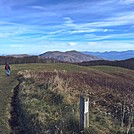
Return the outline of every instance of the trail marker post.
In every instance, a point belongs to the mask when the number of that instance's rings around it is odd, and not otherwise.
[[[89,98],[87,97],[80,96],[80,131],[83,131],[84,129],[89,127]]]

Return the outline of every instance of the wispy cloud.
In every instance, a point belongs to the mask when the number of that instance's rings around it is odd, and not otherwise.
[[[41,6],[30,6],[29,8],[37,9],[38,11],[38,9],[40,10],[44,10],[47,9]]]
[[[122,4],[134,4],[134,0],[120,0],[119,2]]]
[[[69,42],[68,44],[71,46],[76,46],[78,44],[75,42]]]
[[[77,0],[70,0],[66,1],[60,0],[55,1],[53,0],[48,1],[30,0],[25,1],[17,0],[12,1],[2,0],[0,3],[0,45],[2,46],[4,43],[5,47],[0,47],[4,53],[7,47],[10,47],[10,53],[15,51],[14,50],[30,52],[31,51],[36,51],[38,48],[38,52],[42,51],[53,50],[66,50],[77,49],[75,50],[86,49],[99,50],[106,49],[115,49],[116,47],[121,50],[121,43],[123,49],[133,49],[134,41],[134,0],[109,0],[105,1],[103,0],[95,1],[83,0],[85,1]],[[94,48],[91,48],[89,44],[96,44]],[[112,44],[117,44],[114,48]],[[102,45],[107,44],[109,45]]]
[[[23,45],[17,45],[13,44],[15,45],[10,45],[11,48],[21,48],[25,46]]]

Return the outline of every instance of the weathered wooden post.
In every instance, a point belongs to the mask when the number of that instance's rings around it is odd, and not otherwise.
[[[80,96],[80,131],[84,130],[84,129],[89,127],[89,98],[87,97]]]

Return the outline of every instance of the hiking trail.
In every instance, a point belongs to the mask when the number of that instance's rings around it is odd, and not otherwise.
[[[25,134],[27,133],[23,130],[22,126],[21,117],[20,119],[19,104],[19,100],[18,96],[19,92],[19,86],[21,82],[19,82],[19,83],[13,90],[13,95],[12,95],[10,104],[11,106],[10,116],[11,116],[9,120],[9,124],[11,129],[11,133],[9,134]]]

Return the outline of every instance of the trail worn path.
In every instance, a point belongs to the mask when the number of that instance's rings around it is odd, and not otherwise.
[[[14,88],[13,92],[13,96],[11,98],[11,109],[10,114],[11,116],[9,120],[9,124],[11,128],[11,134],[23,134],[27,133],[23,130],[22,125],[20,114],[19,109],[19,97],[18,99],[19,87],[20,83]]]
[[[0,134],[9,134],[11,129],[10,128],[8,120],[9,120],[10,116],[10,102],[12,94],[12,90],[14,87],[14,85],[17,85],[17,81],[12,77],[14,76],[8,77],[6,77],[5,72],[4,73],[3,68],[0,67]]]
[[[21,122],[19,112],[18,101],[19,103],[18,96],[18,88],[19,86],[18,81],[16,75],[18,71],[19,70],[12,65],[11,75],[10,77],[6,77],[4,67],[3,65],[0,65],[0,134],[21,134],[21,133],[25,134],[25,133],[20,126]]]

